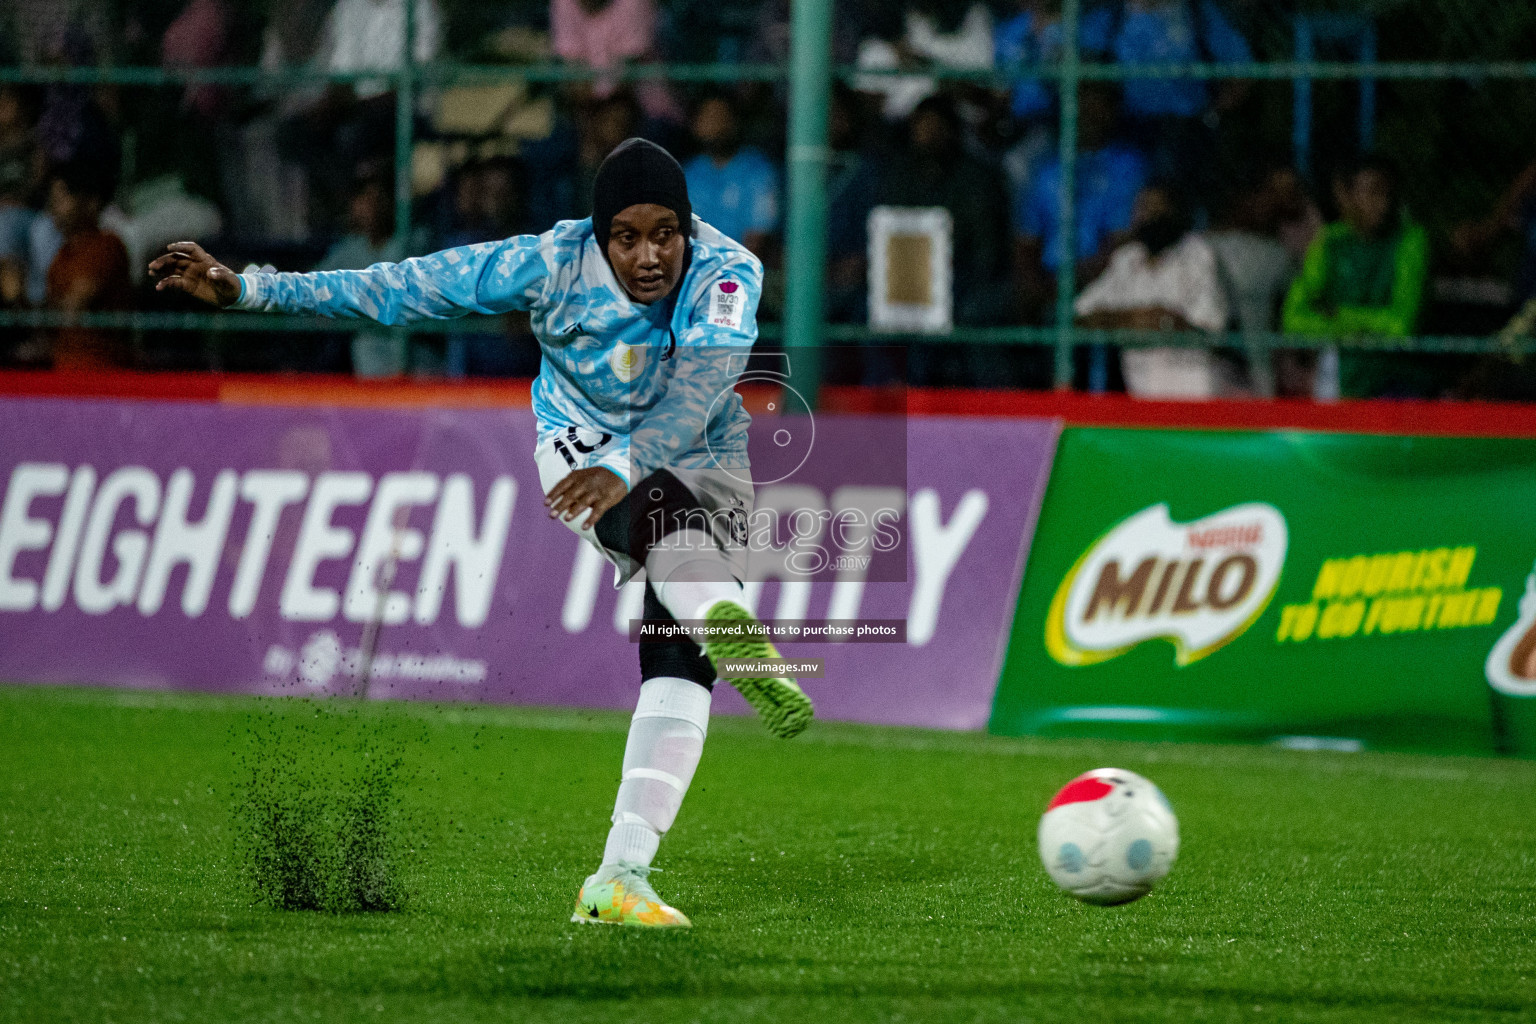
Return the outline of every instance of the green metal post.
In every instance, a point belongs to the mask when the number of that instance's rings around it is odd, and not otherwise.
[[[400,68],[394,78],[396,87],[395,164],[395,227],[402,249],[408,249],[412,226],[412,170],[414,145],[415,73],[415,36],[417,0],[404,0],[403,49]]]
[[[828,114],[830,102],[833,0],[795,0],[791,5],[790,105],[788,131],[788,221],[786,256],[785,346],[789,353],[792,384],[814,409],[820,374],[820,346],[823,333],[827,203],[825,187],[828,161]]]
[[[1058,265],[1056,307],[1056,341],[1054,383],[1059,390],[1069,388],[1072,382],[1074,325],[1073,303],[1076,287],[1075,270],[1076,248],[1075,212],[1076,161],[1078,126],[1078,89],[1080,78],[1080,55],[1078,35],[1080,17],[1080,0],[1064,0],[1062,9],[1064,46],[1059,87],[1061,108],[1059,134],[1060,185],[1057,247]]]

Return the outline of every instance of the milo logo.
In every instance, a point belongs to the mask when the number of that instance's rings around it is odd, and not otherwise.
[[[1123,520],[1086,550],[1059,585],[1048,612],[1045,634],[1046,649],[1056,661],[1068,666],[1089,665],[1111,659],[1148,640],[1163,638],[1174,643],[1176,664],[1183,666],[1205,657],[1243,633],[1258,618],[1275,592],[1284,563],[1288,538],[1285,520],[1277,509],[1265,503],[1243,503],[1190,523],[1173,523],[1166,504],[1153,505]]]

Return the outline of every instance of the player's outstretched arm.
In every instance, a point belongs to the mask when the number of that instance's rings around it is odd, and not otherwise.
[[[168,251],[149,265],[149,274],[155,281],[155,291],[179,291],[214,306],[225,307],[237,301],[241,294],[241,284],[237,273],[216,260],[195,242],[175,242],[167,247]]]
[[[181,290],[211,304],[257,312],[289,313],[349,319],[369,319],[387,325],[529,309],[540,299],[549,274],[538,236],[518,237],[452,249],[395,263],[379,263],[365,269],[298,273],[237,274],[216,261],[193,242],[176,243],[149,267],[159,290]]]

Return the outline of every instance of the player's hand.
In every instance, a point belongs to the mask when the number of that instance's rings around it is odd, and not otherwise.
[[[591,515],[583,524],[582,529],[591,529],[607,511],[624,499],[628,492],[624,481],[613,472],[600,466],[573,471],[556,484],[544,499],[551,518],[562,518],[569,523],[587,509],[591,509]]]
[[[178,242],[167,246],[167,252],[149,264],[149,274],[156,282],[155,291],[179,291],[212,305],[225,307],[238,300],[241,293],[241,285],[235,272],[217,261],[195,242]]]

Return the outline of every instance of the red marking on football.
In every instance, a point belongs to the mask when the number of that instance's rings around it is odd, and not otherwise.
[[[1056,794],[1047,808],[1047,811],[1066,804],[1099,800],[1113,791],[1113,786],[1109,783],[1088,774],[1072,780]]]

